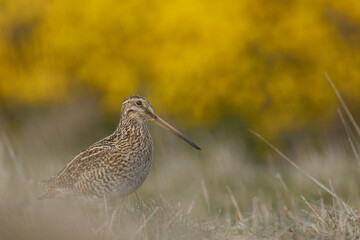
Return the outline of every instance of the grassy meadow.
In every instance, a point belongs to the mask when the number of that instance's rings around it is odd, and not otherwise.
[[[149,123],[155,146],[153,167],[145,183],[137,192],[115,202],[107,203],[57,199],[42,201],[35,199],[42,189],[37,183],[59,170],[81,150],[112,131],[104,126],[98,114],[88,102],[27,114],[27,119],[14,115],[17,131],[2,130],[0,160],[0,239],[187,239],[358,239],[360,235],[360,216],[358,212],[360,196],[359,163],[351,148],[357,138],[340,137],[324,140],[316,145],[298,142],[286,145],[286,149],[277,149],[286,153],[292,161],[303,169],[299,171],[254,135],[247,131],[238,136],[228,128],[212,130],[195,129],[186,132],[203,149],[200,153],[158,126]],[[254,154],[252,145],[241,140],[250,138],[254,144],[265,145],[263,154]],[[310,175],[323,184],[330,193],[320,187],[306,175]]]

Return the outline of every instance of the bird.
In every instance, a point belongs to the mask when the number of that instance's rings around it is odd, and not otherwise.
[[[56,174],[48,179],[41,182],[45,190],[37,198],[42,199],[65,197],[84,199],[97,199],[110,196],[123,197],[133,192],[141,186],[145,180],[151,168],[153,157],[153,141],[147,126],[148,122],[155,122],[188,143],[196,149],[201,151],[200,147],[188,138],[182,133],[169,124],[155,113],[151,104],[146,98],[136,95],[132,95],[125,99],[120,110],[120,120],[116,129],[112,134],[95,143],[82,151],[77,155],[61,170]]]

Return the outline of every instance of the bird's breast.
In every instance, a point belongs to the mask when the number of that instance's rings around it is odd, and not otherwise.
[[[153,148],[153,144],[151,136],[146,126],[145,127],[134,129],[129,133],[124,134],[123,136],[127,136],[127,138],[122,139],[117,147],[122,151],[122,157],[118,160],[122,161],[117,170],[118,172],[117,176],[119,176],[118,180],[120,188],[125,188],[124,191],[127,192],[131,192],[137,189],[145,180],[150,170],[152,164]]]

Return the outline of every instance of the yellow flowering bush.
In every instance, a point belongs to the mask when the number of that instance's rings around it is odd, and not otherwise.
[[[138,94],[146,96],[160,112],[186,116],[190,123],[197,125],[215,125],[226,113],[236,113],[252,127],[270,136],[284,130],[296,129],[307,125],[312,119],[328,117],[328,112],[336,105],[336,99],[324,75],[326,70],[347,99],[357,105],[360,101],[360,2],[353,0],[245,0],[241,1],[177,0],[171,1],[151,0],[147,1],[91,0],[87,1],[39,0],[0,0],[0,102],[6,107],[41,105],[59,102],[76,97],[82,91],[95,91],[100,96],[101,106],[108,111],[118,114],[122,102],[127,95]]]

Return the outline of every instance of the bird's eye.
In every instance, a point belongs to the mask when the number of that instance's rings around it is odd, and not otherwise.
[[[142,105],[142,102],[141,101],[137,101],[136,103],[138,106]]]

